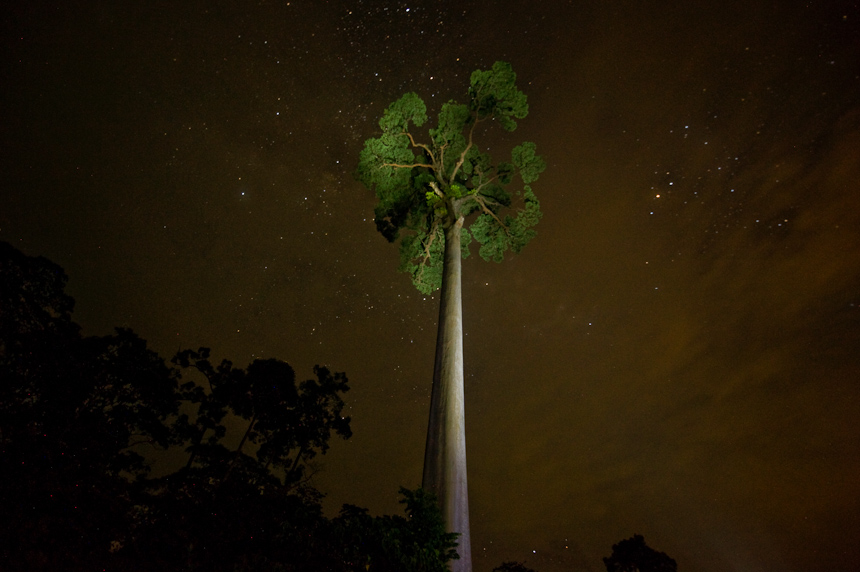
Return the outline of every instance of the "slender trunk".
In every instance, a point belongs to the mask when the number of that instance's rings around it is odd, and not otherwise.
[[[450,562],[453,572],[468,572],[472,570],[468,502],[465,437],[463,346],[461,280],[461,251],[460,238],[463,221],[462,216],[445,230],[445,249],[435,363],[429,423],[426,444],[422,487],[437,495],[447,531],[459,533],[457,552],[461,559]]]
[[[193,447],[191,448],[191,452],[189,458],[185,467],[187,469],[191,467],[197,455],[198,450],[203,440],[203,438],[206,432],[206,428],[204,428],[199,434],[197,439]]]
[[[256,414],[253,414],[248,427],[241,440],[234,454],[234,457],[238,457],[241,453],[244,445],[256,421]]]
[[[226,482],[226,481],[235,465],[236,462],[240,456],[244,445],[256,421],[256,414],[254,414],[251,419],[249,425],[240,442],[222,479],[221,483]]]
[[[287,475],[291,477],[297,469],[301,460],[301,458],[305,451],[305,447],[301,446],[291,467]]]

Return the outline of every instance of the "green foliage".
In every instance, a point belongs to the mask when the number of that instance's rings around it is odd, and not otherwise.
[[[524,119],[528,113],[527,97],[515,87],[516,75],[509,64],[504,62],[496,62],[491,70],[487,71],[476,70],[471,76],[471,85],[469,90],[470,100],[470,110],[480,119],[491,117],[496,117],[506,131],[514,131],[517,125],[513,118]]]
[[[503,224],[499,224],[498,219],[492,214],[481,214],[471,227],[471,231],[475,238],[481,245],[479,253],[485,260],[503,261],[505,252],[510,248],[514,253],[519,253],[537,233],[532,229],[539,221],[542,216],[539,202],[529,186],[525,186],[523,194],[524,207],[518,212],[516,217],[506,216]]]
[[[437,226],[432,229],[433,235],[428,237],[424,232],[420,231],[402,238],[400,247],[401,263],[399,270],[404,271],[410,274],[417,289],[425,294],[429,294],[436,290],[440,287],[442,280],[444,245],[444,231]]]
[[[467,103],[447,102],[441,106],[436,127],[428,129],[428,142],[417,140],[414,128],[422,126],[427,120],[426,105],[415,93],[408,93],[390,105],[378,123],[382,134],[366,141],[360,154],[356,178],[376,194],[375,223],[380,233],[391,242],[400,240],[401,270],[409,273],[419,291],[428,294],[440,287],[445,237],[444,229],[451,227],[458,219],[464,219],[461,244],[465,256],[472,236],[481,244],[480,253],[485,260],[502,261],[508,249],[517,254],[536,234],[533,229],[541,217],[540,204],[530,186],[545,168],[545,162],[537,155],[534,143],[526,142],[514,147],[509,161],[495,161],[487,152],[482,152],[476,138],[484,133],[476,129],[480,123],[494,120],[506,131],[514,131],[518,121],[528,115],[527,97],[516,87],[516,75],[508,63],[496,62],[490,70],[477,70],[471,76]],[[522,181],[521,190],[512,193],[508,188],[518,178]]]
[[[535,154],[536,149],[536,145],[530,142],[526,142],[514,148],[512,153],[513,163],[519,171],[525,185],[529,185],[538,179],[539,175],[545,170],[545,164],[540,157]]]
[[[408,126],[410,122],[418,126],[422,125],[427,121],[426,108],[423,101],[414,93],[407,93],[400,99],[389,106],[379,124],[384,132],[396,134],[408,130]]]

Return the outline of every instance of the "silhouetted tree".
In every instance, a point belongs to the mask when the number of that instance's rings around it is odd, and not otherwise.
[[[508,561],[501,564],[493,569],[493,572],[537,572],[532,569],[525,566],[525,563],[521,562],[512,561]]]
[[[321,494],[308,483],[304,468],[311,458],[327,451],[332,435],[350,437],[350,418],[343,416],[342,394],[349,389],[346,375],[315,366],[314,377],[298,384],[292,367],[278,360],[256,360],[243,370],[226,360],[213,367],[206,348],[178,352],[169,365],[129,329],[117,329],[114,335],[85,337],[70,316],[75,302],[63,292],[67,278],[61,267],[41,257],[29,257],[0,241],[0,507],[0,570],[120,570],[129,571],[194,570],[248,572],[255,570],[363,570],[368,561],[377,569],[441,570],[453,555],[454,535],[445,534],[439,509],[432,497],[422,491],[402,491],[408,517],[361,517],[361,509],[346,506],[340,519],[325,519],[320,506]],[[177,453],[186,455],[171,471],[162,466],[158,477],[149,474],[152,462]],[[226,445],[227,424],[242,427],[238,444]],[[343,542],[365,538],[370,542]]]
[[[527,97],[515,86],[516,75],[509,64],[497,61],[490,70],[472,72],[467,104],[448,102],[442,106],[436,128],[430,129],[427,143],[417,139],[412,126],[421,127],[427,120],[425,103],[414,93],[408,93],[390,105],[378,123],[383,134],[365,141],[357,171],[357,178],[380,199],[375,211],[375,223],[380,233],[390,241],[400,240],[401,269],[408,272],[419,291],[429,293],[442,287],[430,417],[425,454],[423,487],[438,496],[448,530],[460,533],[459,560],[454,563],[454,570],[471,570],[464,420],[461,279],[461,256],[466,256],[472,236],[481,244],[480,256],[500,262],[508,249],[518,253],[535,235],[533,228],[541,217],[540,205],[530,186],[545,168],[543,160],[535,154],[535,144],[527,142],[513,148],[510,162],[496,162],[478,146],[479,125],[493,120],[508,132],[528,113]],[[508,188],[518,174],[523,188],[511,194]],[[507,208],[514,208],[514,216],[502,214]]]
[[[318,453],[325,453],[329,447],[328,442],[333,432],[345,439],[351,437],[350,418],[342,415],[344,403],[340,395],[349,390],[348,381],[344,373],[332,373],[328,368],[317,366],[313,369],[317,379],[309,379],[296,386],[294,370],[287,364],[276,359],[256,360],[245,370],[235,368],[229,360],[223,360],[216,368],[209,362],[209,348],[201,348],[197,351],[185,350],[174,356],[173,363],[184,369],[197,370],[205,380],[204,387],[192,380],[181,385],[181,397],[186,406],[197,408],[192,422],[187,412],[180,416],[176,424],[177,431],[188,441],[186,469],[226,466],[224,473],[207,475],[209,480],[223,481],[235,470],[258,470],[265,474],[274,470],[281,473],[284,484],[293,485],[301,480],[304,464]],[[223,438],[227,431],[222,422],[228,414],[244,424],[244,432],[236,449],[231,451],[223,445]]]
[[[677,572],[677,565],[675,561],[664,553],[655,551],[646,545],[643,536],[637,534],[612,546],[613,552],[609,558],[602,558],[608,572]]]
[[[335,531],[336,551],[342,551],[349,570],[362,571],[369,570],[383,572],[409,571],[414,572],[444,572],[448,571],[447,562],[458,558],[456,550],[456,533],[447,533],[435,496],[421,489],[413,491],[401,487],[400,492],[403,497],[400,502],[406,505],[406,518],[399,516],[370,517],[365,509],[345,504],[340,514],[333,522]]]
[[[116,530],[121,528],[133,504],[129,483],[144,478],[148,470],[139,451],[144,446],[167,446],[170,441],[169,417],[177,411],[176,374],[131,331],[120,329],[110,336],[84,338],[70,316],[75,302],[63,291],[67,278],[61,267],[41,257],[28,257],[7,243],[0,243],[0,455],[0,504],[3,508],[0,538],[5,569],[70,569],[100,566]]]
[[[158,555],[152,566],[160,564],[164,554],[170,554],[169,560],[186,559],[189,567],[232,570],[249,562],[304,562],[309,555],[306,542],[287,551],[283,549],[293,541],[289,532],[315,530],[320,527],[319,493],[302,480],[304,462],[327,450],[332,431],[344,438],[351,436],[350,419],[341,415],[344,403],[339,395],[349,390],[345,375],[316,366],[315,377],[296,385],[294,370],[287,364],[277,360],[255,360],[244,371],[225,359],[217,367],[210,364],[208,348],[179,352],[172,362],[184,370],[196,371],[205,380],[202,386],[193,380],[182,383],[180,393],[184,409],[192,412],[181,414],[174,425],[189,457],[181,468],[169,475],[146,482],[151,503],[135,524],[139,532],[128,539],[129,549],[138,560]],[[242,437],[234,449],[225,446],[226,420],[242,428]]]

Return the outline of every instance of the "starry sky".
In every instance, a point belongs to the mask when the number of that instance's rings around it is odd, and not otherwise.
[[[0,61],[0,237],[30,255],[43,255],[66,268],[79,322],[90,336],[130,326],[164,356],[203,345],[243,366],[255,358],[280,357],[307,378],[317,362],[347,373],[354,438],[334,443],[314,478],[331,515],[346,501],[380,514],[399,512],[397,489],[420,485],[439,297],[423,297],[397,269],[398,252],[374,230],[374,196],[352,179],[359,151],[387,104],[409,90],[424,97],[432,116],[447,99],[463,100],[471,71],[508,60],[530,102],[530,114],[513,134],[493,134],[481,144],[501,151],[524,140],[534,141],[549,166],[534,187],[545,211],[535,241],[499,266],[472,256],[463,265],[467,430],[473,552],[478,572],[515,558],[542,572],[601,570],[613,544],[638,532],[687,572],[860,570],[860,95],[860,7],[853,1],[808,2],[655,0],[508,2],[260,1],[110,3],[27,1],[4,4]]]

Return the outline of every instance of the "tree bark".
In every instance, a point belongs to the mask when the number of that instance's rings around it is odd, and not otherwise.
[[[445,230],[444,263],[432,394],[424,463],[422,488],[437,495],[447,531],[459,533],[457,552],[461,558],[450,563],[453,572],[468,572],[472,571],[468,501],[465,432],[463,347],[461,279],[461,249],[460,238],[463,221],[461,216]]]

